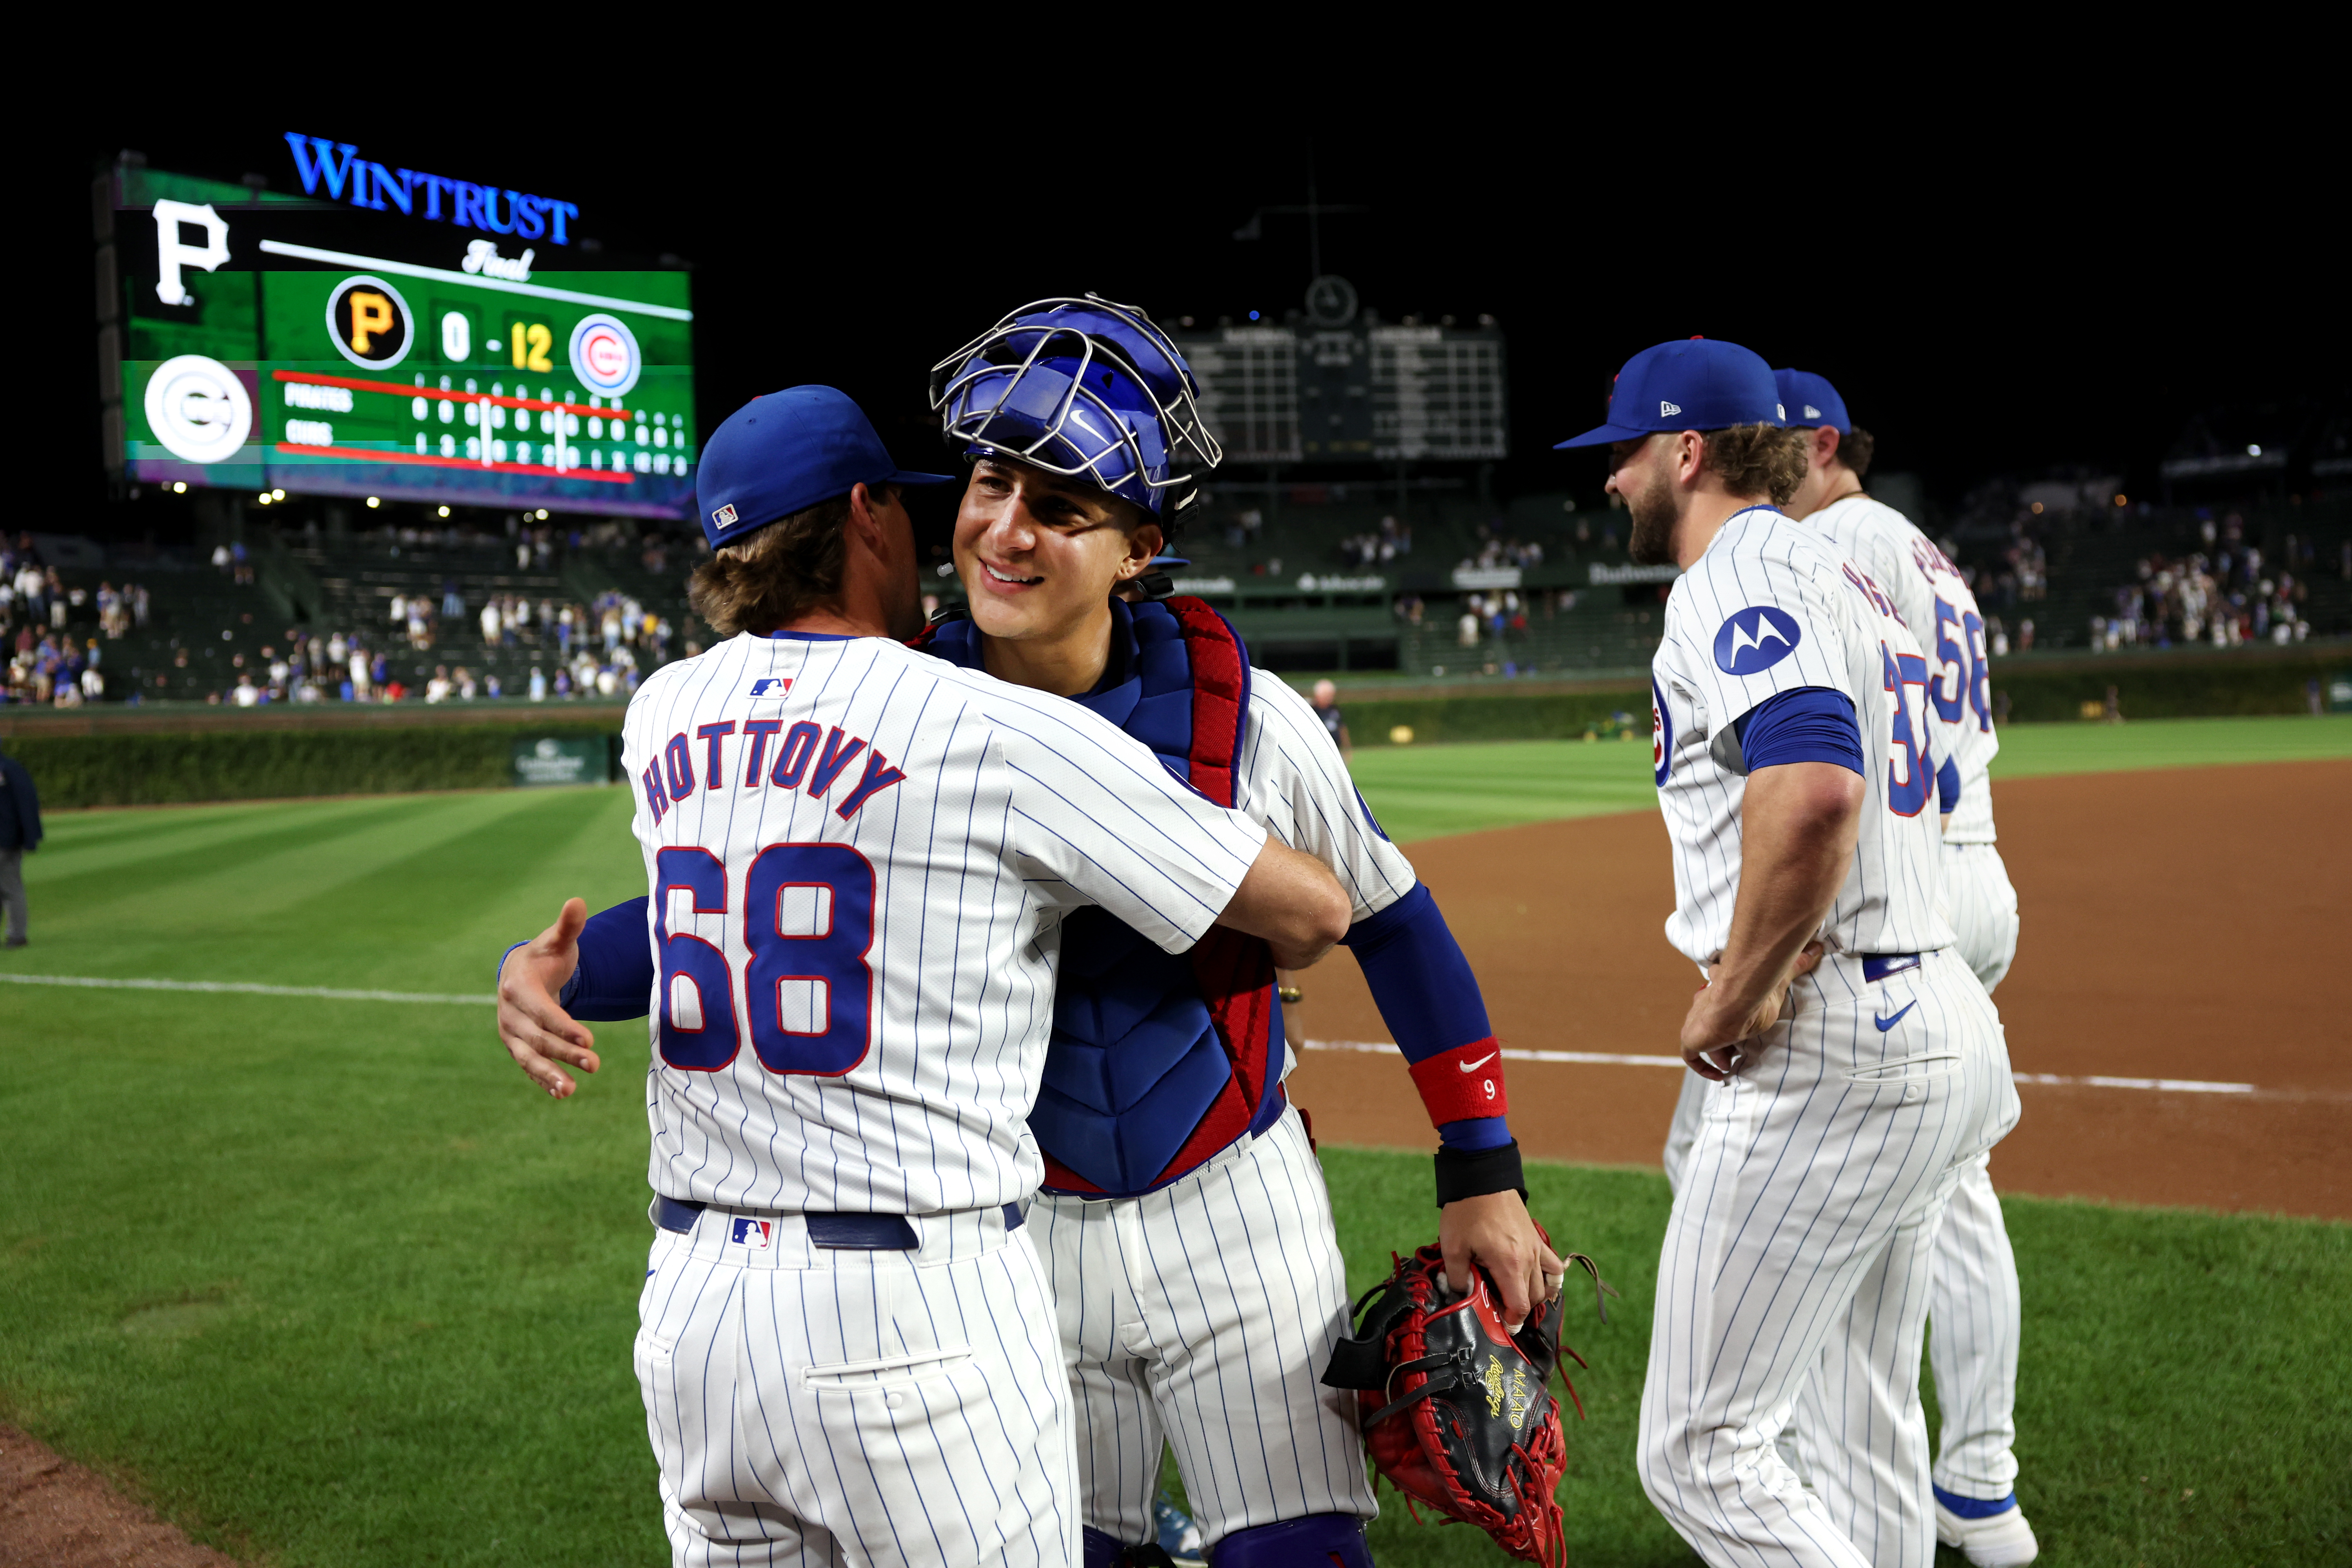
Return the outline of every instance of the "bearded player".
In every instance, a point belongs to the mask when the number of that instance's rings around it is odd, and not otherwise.
[[[1065,923],[1045,1083],[1029,1118],[1048,1165],[1029,1232],[1046,1258],[1076,1406],[1087,1568],[1146,1559],[1162,1441],[1172,1446],[1193,1511],[1220,1568],[1370,1561],[1361,1523],[1375,1514],[1351,1394],[1320,1385],[1318,1374],[1348,1326],[1343,1275],[1319,1165],[1282,1082],[1288,1070],[1271,950],[1253,938],[1213,936],[1186,959],[1167,962],[1121,921],[1082,916]],[[1194,406],[1195,383],[1173,344],[1139,311],[1092,299],[1044,300],[1012,314],[936,368],[933,400],[972,468],[955,529],[954,563],[971,596],[969,617],[947,617],[916,644],[945,661],[1077,700],[1152,747],[1171,773],[1329,866],[1355,905],[1348,936],[1440,1133],[1436,1188],[1449,1274],[1486,1267],[1515,1321],[1557,1292],[1561,1265],[1527,1217],[1498,1053],[1473,975],[1430,896],[1364,806],[1314,710],[1276,679],[1253,670],[1233,629],[1200,600],[1114,597],[1168,591],[1150,569],[1219,455]],[[623,905],[591,924],[641,934],[643,911]]]
[[[1923,710],[1927,663],[1889,598],[1822,534],[1780,513],[1807,471],[1768,365],[1737,345],[1696,339],[1645,350],[1620,371],[1605,423],[1562,446],[1610,445],[1610,491],[1627,498],[1636,561],[1680,564],[1654,668],[1656,782],[1675,858],[1668,938],[1707,975],[1682,1026],[1683,1057],[1706,1086],[1663,1246],[1639,1441],[1640,1475],[1651,1500],[1708,1563],[1929,1568],[1934,1552],[1928,1447],[1916,1387],[1933,1237],[1959,1174],[2012,1125],[2018,1110],[1998,1019],[1937,908],[1940,849],[1930,804],[1958,792],[1958,769],[1937,764]],[[1826,1368],[1886,1387],[1896,1418],[1847,1402],[1821,1406],[1810,1489],[1774,1448],[1792,1407]]]

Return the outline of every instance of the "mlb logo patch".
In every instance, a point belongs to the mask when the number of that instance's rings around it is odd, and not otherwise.
[[[754,681],[749,689],[748,697],[780,699],[788,693],[792,681],[790,678],[763,678]]]
[[[711,517],[714,525],[722,528],[733,525],[738,520],[738,512],[732,504],[729,503],[712,512]]]
[[[730,1238],[730,1244],[745,1246],[753,1249],[766,1250],[772,1243],[774,1221],[739,1215],[732,1217]]]

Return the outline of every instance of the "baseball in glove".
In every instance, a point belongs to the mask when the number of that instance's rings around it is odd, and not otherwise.
[[[1366,1445],[1378,1472],[1411,1499],[1485,1531],[1512,1557],[1555,1567],[1565,1563],[1564,1521],[1555,1496],[1565,1465],[1565,1437],[1559,1407],[1548,1386],[1563,1352],[1582,1368],[1583,1359],[1560,1342],[1563,1302],[1555,1297],[1512,1333],[1503,1317],[1499,1293],[1482,1268],[1475,1269],[1466,1292],[1448,1290],[1440,1247],[1432,1244],[1398,1261],[1391,1278],[1356,1303],[1358,1331],[1338,1345],[1321,1381],[1331,1387],[1358,1389]],[[1571,1252],[1567,1259],[1591,1273],[1603,1323],[1609,1288],[1590,1258]]]

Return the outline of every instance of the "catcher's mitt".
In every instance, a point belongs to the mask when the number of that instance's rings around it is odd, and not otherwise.
[[[1322,1380],[1328,1386],[1360,1389],[1360,1419],[1369,1452],[1380,1474],[1411,1498],[1487,1531],[1511,1557],[1549,1565],[1565,1563],[1564,1521],[1555,1493],[1565,1466],[1565,1438],[1557,1401],[1547,1387],[1562,1352],[1584,1367],[1583,1358],[1559,1342],[1563,1301],[1549,1301],[1514,1334],[1507,1328],[1493,1281],[1476,1268],[1466,1293],[1444,1289],[1442,1252],[1433,1244],[1399,1260],[1391,1278],[1356,1303],[1360,1326],[1337,1347]],[[1570,1253],[1568,1260],[1591,1273],[1604,1323],[1606,1286],[1591,1258]]]

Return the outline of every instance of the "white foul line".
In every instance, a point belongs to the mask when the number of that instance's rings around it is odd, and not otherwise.
[[[428,994],[241,983],[0,973],[0,982],[75,987],[234,994],[412,1004],[493,1005],[496,995]],[[2011,1075],[2018,1083],[2041,1086],[2069,1086],[2221,1094],[2254,1094],[2257,1087],[2249,1083],[2099,1076],[2076,1077],[2020,1072]],[[1505,1060],[1559,1064],[1684,1068],[1680,1056],[1505,1048],[1499,1053]],[[1308,1050],[1388,1054],[1398,1050],[1392,1043],[1310,1039],[1304,1043]]]
[[[2219,1094],[2255,1094],[2258,1089],[2251,1083],[2101,1076],[2074,1077],[2042,1073],[2014,1072],[2011,1077],[2020,1084],[2041,1086],[2073,1086]],[[1595,1065],[1620,1065],[1682,1068],[1685,1065],[1680,1056],[1645,1055],[1506,1048],[1499,1053],[1505,1060]],[[1391,1043],[1337,1040],[1307,1040],[1307,1049],[1391,1054],[1399,1048]]]
[[[145,978],[102,978],[9,973],[0,971],[0,982],[75,987],[236,994],[396,1003],[492,1005],[497,1002],[494,995],[448,994],[278,985],[250,983],[198,982]]]

